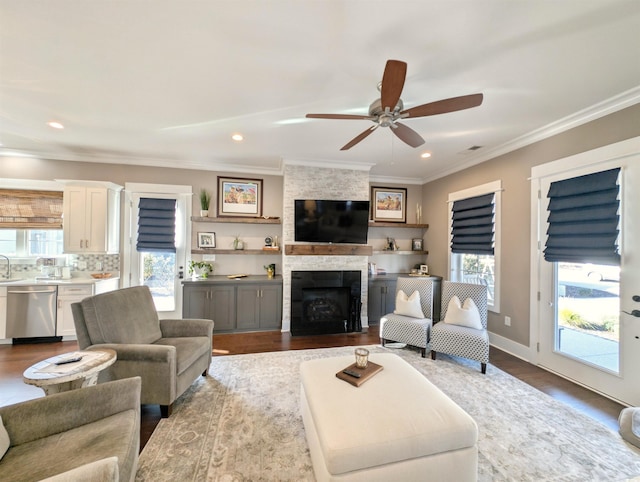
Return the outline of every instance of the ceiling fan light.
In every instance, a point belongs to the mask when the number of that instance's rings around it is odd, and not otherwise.
[[[240,134],[233,134],[232,137],[233,140],[239,142],[243,140],[243,136]]]
[[[55,121],[51,121],[47,123],[50,127],[57,129],[64,129],[64,125],[59,122]]]

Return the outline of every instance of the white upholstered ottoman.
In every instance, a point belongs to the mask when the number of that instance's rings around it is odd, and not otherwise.
[[[335,373],[353,363],[354,356],[309,360],[301,364],[301,410],[315,475],[318,481],[385,481],[396,480],[409,481],[440,480],[477,481],[477,425],[470,416],[408,363],[395,354],[370,354],[370,360],[383,366],[383,370],[357,388],[335,377]]]

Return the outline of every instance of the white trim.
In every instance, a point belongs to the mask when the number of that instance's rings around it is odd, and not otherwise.
[[[192,190],[192,186],[184,185],[171,185],[140,183],[125,183],[125,194],[123,212],[124,210],[122,253],[121,262],[123,269],[121,279],[122,288],[131,286],[131,255],[134,243],[132,237],[133,228],[132,203],[132,196],[135,194],[177,195],[185,197],[193,195]],[[191,229],[187,226],[184,227],[185,245],[185,261],[190,257],[191,241]],[[192,213],[192,203],[186,200],[185,205],[185,223],[188,223]]]
[[[495,347],[498,349],[530,363],[534,363],[532,361],[534,357],[535,350],[530,346],[523,345],[500,335],[488,331],[490,341],[490,345]]]
[[[543,194],[537,195],[541,188],[542,179],[551,176],[559,176],[566,173],[571,172],[578,176],[593,170],[595,166],[605,164],[640,152],[640,136],[632,138],[533,167],[531,171],[531,209],[530,270],[530,337],[531,343],[537,343],[539,339],[539,304],[537,297],[540,290],[540,264],[542,260],[541,252],[543,243],[540,218],[542,214],[541,204]],[[538,357],[536,353],[533,362],[538,364]]]
[[[449,193],[447,202],[451,203],[455,201],[465,199],[495,192],[502,191],[502,180],[496,180],[482,185],[476,186],[462,190],[451,193]]]
[[[449,222],[447,232],[448,238],[447,249],[448,253],[447,260],[447,278],[451,280],[452,264],[452,259],[451,246],[452,238],[451,234],[452,212],[453,201],[456,201],[491,193],[495,193],[494,202],[495,209],[494,226],[494,291],[493,304],[489,306],[488,310],[495,313],[500,313],[501,306],[500,302],[501,282],[501,215],[502,209],[501,204],[502,180],[496,180],[480,185],[454,192],[449,193],[447,202],[448,216]]]
[[[312,160],[290,159],[285,159],[282,165],[290,165],[325,168],[342,169],[350,170],[369,171],[375,166],[375,163],[369,163],[349,162],[330,160]]]
[[[192,186],[188,185],[169,185],[159,184],[137,183],[133,183],[125,182],[125,192],[164,194],[187,194],[192,195]]]
[[[627,178],[632,167],[635,171],[640,153],[640,136],[629,139],[560,159],[532,168],[531,201],[531,256],[530,263],[531,281],[530,304],[530,342],[534,347],[540,345],[540,353],[535,353],[532,362],[544,369],[560,375],[590,389],[599,393],[608,392],[607,397],[620,400],[626,404],[637,405],[637,378],[634,373],[636,351],[630,346],[630,337],[620,336],[620,361],[619,372],[615,374],[576,359],[556,353],[545,327],[548,320],[546,302],[551,305],[555,302],[554,293],[549,293],[548,281],[552,267],[550,263],[546,263],[542,253],[546,232],[546,190],[549,184],[553,182],[615,168],[621,168],[620,199],[627,199],[627,204],[621,204],[621,223],[630,222],[628,212],[637,206],[629,203],[626,195],[628,183]],[[628,271],[635,262],[622,243],[629,243],[628,230],[622,225],[621,230],[621,262],[622,272]],[[625,311],[625,302],[631,302],[627,292],[630,288],[621,286],[620,297],[620,310]],[[540,292],[540,300],[536,299]],[[624,321],[621,316],[621,326]]]
[[[409,178],[403,177],[376,176],[370,176],[369,181],[372,183],[391,183],[396,184],[417,185],[422,186],[424,183],[422,179],[417,178],[413,177]]]
[[[63,191],[64,187],[63,185],[55,181],[50,181],[27,179],[18,179],[0,178],[0,188],[5,189],[23,189],[49,191]]]
[[[532,179],[545,177],[562,174],[566,172],[572,172],[579,168],[583,168],[587,169],[591,166],[593,166],[607,162],[611,160],[617,160],[640,152],[640,136],[622,141],[553,161],[540,165],[532,167],[531,174]]]
[[[55,181],[64,185],[65,186],[72,186],[95,187],[102,187],[113,190],[118,192],[124,188],[120,185],[107,181],[83,180],[56,179],[55,179]]]
[[[640,103],[640,85],[618,95],[556,121],[488,150],[480,152],[476,156],[459,163],[453,162],[448,163],[448,168],[434,174],[421,179],[421,183],[425,184],[430,182],[466,169],[481,163],[551,137],[579,126],[634,105]],[[393,182],[390,177],[387,182]]]

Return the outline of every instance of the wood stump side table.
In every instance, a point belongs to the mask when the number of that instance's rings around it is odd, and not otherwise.
[[[42,388],[47,395],[89,386],[96,385],[98,376],[101,371],[116,362],[116,352],[110,348],[101,350],[79,351],[54,356],[33,365],[25,370],[23,374],[23,382]],[[81,361],[57,365],[55,363],[75,356],[82,357]]]

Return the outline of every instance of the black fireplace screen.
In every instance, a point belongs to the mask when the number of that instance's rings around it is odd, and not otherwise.
[[[351,289],[346,287],[332,287],[328,288],[307,288],[303,289],[303,322],[307,321],[312,323],[321,322],[347,322],[349,318],[350,297]]]

